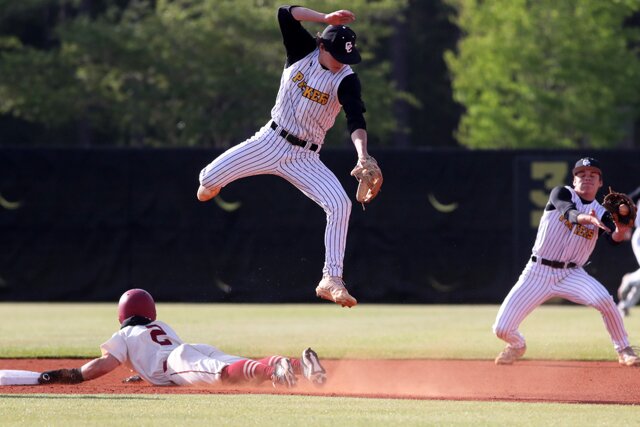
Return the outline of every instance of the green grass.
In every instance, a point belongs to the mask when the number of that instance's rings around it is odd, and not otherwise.
[[[270,395],[18,395],[0,395],[0,411],[3,425],[24,425],[33,426],[50,425],[73,426],[109,425],[164,426],[208,425],[239,426],[389,426],[506,426],[566,426],[637,425],[637,408],[632,406],[452,401],[402,400]]]
[[[306,346],[312,346],[326,358],[440,358],[491,359],[504,345],[490,331],[498,306],[382,305],[364,305],[348,310],[329,304],[287,305],[213,304],[158,304],[159,318],[170,324],[185,341],[213,344],[229,353],[252,357],[276,353],[296,355]],[[91,357],[99,355],[99,345],[110,337],[118,328],[115,304],[29,304],[0,303],[0,357]],[[614,360],[615,354],[599,313],[589,307],[545,305],[537,309],[522,325],[521,330],[528,339],[528,358],[542,359]],[[640,342],[640,316],[631,316],[625,320],[632,342]]]
[[[426,425],[520,425],[524,426],[557,425],[620,425],[637,423],[637,407],[625,405],[596,405],[372,399],[271,395],[0,395],[1,423],[9,425],[226,425],[249,426],[347,425],[351,426]],[[297,355],[305,346],[312,346],[324,358],[436,358],[491,359],[502,349],[503,343],[492,335],[491,326],[498,310],[498,306],[362,305],[350,310],[326,303],[304,305],[194,304],[158,304],[159,318],[170,324],[185,341],[211,343],[229,353],[250,357],[278,354]],[[99,345],[110,337],[118,328],[115,304],[60,304],[0,303],[0,357],[94,357],[99,355]],[[615,355],[599,313],[590,307],[546,305],[537,309],[522,325],[521,330],[529,340],[527,358],[551,359],[615,360]],[[640,315],[624,319],[632,342],[640,341]]]

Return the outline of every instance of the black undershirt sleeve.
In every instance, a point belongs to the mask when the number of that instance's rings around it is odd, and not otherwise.
[[[547,211],[556,209],[568,220],[573,224],[577,224],[577,216],[579,213],[576,206],[572,201],[572,196],[570,191],[566,187],[558,186],[551,191],[549,202],[545,208]]]
[[[338,88],[338,99],[344,110],[347,120],[347,124],[350,134],[358,129],[362,129],[366,130],[366,122],[364,118],[364,113],[366,109],[361,97],[361,85],[357,74],[353,73],[345,77],[341,82]]]
[[[291,15],[291,9],[298,6],[281,6],[278,10],[277,16],[283,39],[283,43],[286,50],[286,61],[285,68],[289,66],[303,58],[316,49],[316,43],[315,38]]]

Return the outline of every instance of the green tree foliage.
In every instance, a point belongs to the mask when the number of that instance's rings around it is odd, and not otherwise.
[[[639,117],[640,86],[639,29],[623,25],[625,20],[640,9],[640,0],[535,0],[449,0],[458,10],[457,23],[464,33],[456,54],[449,52],[446,58],[454,78],[454,97],[467,108],[458,130],[458,140],[470,148],[488,148],[501,147],[514,148],[537,147],[561,148],[588,147],[615,147],[623,136],[624,126]]]
[[[42,11],[57,3],[58,10],[70,11],[56,26],[53,36],[56,42],[53,47],[30,46],[19,37],[5,32],[0,41],[0,114],[6,114],[53,129],[69,126],[84,126],[94,134],[108,135],[109,144],[157,146],[233,145],[249,136],[267,121],[277,92],[285,54],[276,18],[277,3],[273,1],[247,0],[171,0],[114,2],[82,1],[54,2],[43,0],[29,0],[20,7],[14,6],[7,16],[15,18],[27,11]],[[405,2],[354,0],[347,5],[334,1],[315,1],[304,5],[325,12],[346,8],[354,11],[359,18],[354,24],[365,61],[355,69],[361,77],[371,133],[383,139],[393,126],[393,117],[386,113],[395,99],[389,75],[389,64],[372,55],[387,34],[384,25]],[[339,123],[340,129],[330,134],[334,144],[345,139],[344,123]],[[313,34],[325,28],[322,24],[304,23],[305,27]],[[0,1],[0,7],[5,7],[13,2]]]

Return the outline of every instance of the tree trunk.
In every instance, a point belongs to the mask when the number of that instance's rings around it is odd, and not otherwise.
[[[393,62],[392,69],[392,80],[396,83],[396,88],[400,91],[406,91],[408,87],[408,76],[407,37],[408,33],[405,28],[406,24],[406,16],[400,16],[396,21],[394,25],[394,33],[391,39],[390,47],[391,49],[390,56]],[[393,146],[400,147],[407,147],[411,144],[408,132],[409,127],[410,109],[406,101],[402,100],[398,100],[394,102],[393,111],[397,125],[396,130],[393,135]]]

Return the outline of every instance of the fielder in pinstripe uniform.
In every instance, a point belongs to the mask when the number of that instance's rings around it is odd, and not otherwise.
[[[613,244],[621,243],[629,227],[616,227],[611,215],[595,200],[597,192],[603,186],[602,173],[598,160],[591,158],[583,158],[576,163],[573,172],[573,186],[557,187],[553,189],[541,219],[531,257],[516,283],[500,307],[493,329],[498,337],[508,344],[495,360],[496,364],[511,364],[524,355],[526,348],[525,338],[518,330],[519,325],[535,308],[553,297],[560,297],[576,303],[596,308],[601,314],[618,356],[619,364],[626,366],[640,365],[640,360],[630,345],[621,315],[612,297],[603,285],[585,271],[583,267],[587,262],[595,247],[598,237],[602,235]]]
[[[622,279],[618,292],[619,301],[618,308],[623,316],[628,316],[631,308],[637,304],[640,300],[640,267],[633,272],[625,274]],[[636,215],[635,229],[630,236],[631,246],[639,266],[640,266],[640,215]],[[634,201],[637,207],[640,202],[640,186],[627,195]]]
[[[347,307],[355,306],[358,302],[348,292],[342,279],[345,248],[351,208],[351,202],[337,178],[320,159],[319,152],[323,144],[326,132],[333,126],[337,114],[343,108],[346,115],[348,127],[360,161],[368,157],[366,124],[364,117],[365,108],[361,96],[360,81],[349,65],[359,63],[361,58],[356,46],[356,34],[344,25],[354,21],[356,16],[349,10],[341,10],[326,14],[299,6],[283,6],[278,9],[278,19],[286,52],[286,61],[276,102],[271,112],[271,120],[252,137],[222,154],[201,171],[197,196],[200,201],[207,201],[216,196],[223,187],[240,178],[262,174],[272,174],[284,178],[324,209],[327,220],[324,240],[326,253],[322,279],[316,289],[317,296]],[[320,36],[315,38],[301,26],[300,20],[329,24]]]

